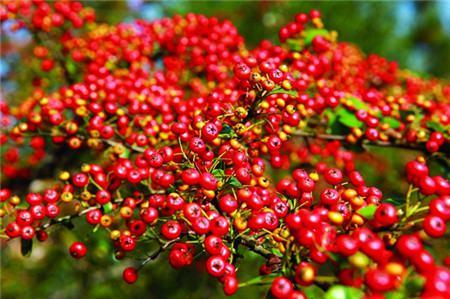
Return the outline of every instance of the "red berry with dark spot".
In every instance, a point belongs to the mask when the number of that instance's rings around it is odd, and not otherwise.
[[[221,277],[225,272],[225,263],[224,259],[220,256],[212,256],[207,260],[206,265],[206,269],[209,274],[214,277]]]
[[[424,229],[427,234],[432,237],[437,238],[444,236],[444,235],[446,231],[446,226],[445,222],[441,217],[432,215],[429,215],[425,217],[423,224]]]
[[[70,246],[69,251],[70,255],[76,259],[78,259],[82,258],[86,255],[87,251],[87,249],[84,243],[80,242],[75,242]]]

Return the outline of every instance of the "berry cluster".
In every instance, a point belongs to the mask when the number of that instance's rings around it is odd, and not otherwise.
[[[425,246],[432,239],[446,237],[446,224],[450,219],[450,184],[444,177],[431,174],[423,155],[406,165],[406,176],[410,186],[404,200],[386,201],[380,188],[368,185],[356,166],[358,155],[348,150],[355,147],[378,146],[404,147],[423,151],[431,159],[444,159],[449,146],[450,86],[436,79],[427,80],[415,77],[384,58],[373,55],[366,57],[354,46],[337,41],[337,33],[325,29],[318,11],[297,15],[294,21],[280,29],[280,46],[264,40],[254,49],[246,49],[244,40],[230,22],[195,14],[112,26],[94,23],[95,13],[77,2],[12,1],[0,8],[0,19],[14,21],[39,36],[55,31],[62,49],[56,54],[37,39],[33,53],[42,71],[49,72],[57,62],[62,82],[56,90],[40,84],[19,110],[1,101],[2,127],[1,131],[3,188],[0,192],[2,231],[8,239],[20,238],[25,245],[34,239],[46,241],[50,226],[61,224],[69,226],[80,216],[95,229],[102,228],[108,231],[118,260],[137,250],[141,242],[153,241],[160,248],[139,265],[123,269],[123,280],[134,283],[142,266],[167,251],[169,264],[175,269],[190,266],[196,258],[203,257],[207,273],[221,282],[225,295],[232,295],[241,287],[254,283],[271,283],[271,294],[276,298],[306,298],[313,285],[328,293],[337,285],[345,286],[367,298],[383,298],[388,291],[426,298],[445,298],[450,296],[450,270],[438,263]],[[39,178],[39,170],[57,160],[62,152],[89,153],[90,161],[75,161],[71,169],[59,169],[58,180],[41,192],[22,192],[14,187],[26,178]],[[256,280],[240,284],[236,274],[244,249],[258,253],[265,260]],[[79,260],[90,253],[83,242],[75,242],[69,248],[70,255]],[[425,283],[414,294],[406,285],[417,278]],[[65,61],[76,61],[77,77],[67,70]]]

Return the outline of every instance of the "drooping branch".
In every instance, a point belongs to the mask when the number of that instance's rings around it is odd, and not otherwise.
[[[149,256],[139,265],[138,270],[145,266],[148,263],[154,260],[163,252],[169,247],[173,244],[177,242],[181,238],[176,238],[176,239],[169,241],[165,243],[161,246],[153,253]]]
[[[426,147],[424,143],[411,144],[399,142],[377,141],[363,140],[361,144],[363,146],[389,147],[400,148],[411,150],[422,151],[426,151]],[[328,134],[323,134],[312,132],[308,132],[300,130],[295,132],[290,135],[295,136],[333,141],[337,140],[340,141],[345,141],[346,137],[342,135]],[[448,153],[450,150],[449,144],[444,144],[439,150],[439,152]]]
[[[40,226],[41,229],[43,230],[53,225],[58,224],[64,224],[68,223],[73,219],[77,218],[84,215],[93,210],[97,209],[99,207],[94,206],[81,211],[81,212],[63,217],[55,219],[53,219],[50,221]]]

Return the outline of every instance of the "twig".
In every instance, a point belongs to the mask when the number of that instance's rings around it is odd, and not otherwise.
[[[239,243],[243,245],[252,251],[260,255],[265,258],[269,258],[274,255],[271,252],[260,245],[257,244],[255,240],[253,240],[250,236],[242,235],[235,241],[239,241]],[[231,242],[233,240],[227,240]]]
[[[79,213],[55,219],[52,219],[51,221],[44,224],[40,226],[41,229],[45,229],[53,225],[58,224],[62,224],[68,222],[69,222],[73,219],[81,216],[89,212],[98,208],[99,207],[91,207],[89,208],[84,210]]]
[[[153,260],[154,260],[164,251],[171,245],[179,240],[179,238],[177,238],[173,240],[167,242],[161,246],[152,254],[141,263],[137,269],[138,270],[139,270],[148,263]]]
[[[361,145],[364,146],[391,147],[407,149],[411,150],[424,151],[427,149],[424,143],[410,144],[395,142],[379,141],[375,141],[363,140]],[[346,137],[342,135],[326,134],[320,134],[312,132],[308,132],[300,130],[295,132],[291,134],[292,136],[309,137],[319,139],[328,140],[332,141],[333,140],[344,140],[345,142]],[[444,144],[439,151],[444,153],[450,151],[448,144]]]

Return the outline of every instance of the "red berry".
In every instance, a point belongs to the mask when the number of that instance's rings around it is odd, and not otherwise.
[[[416,267],[419,272],[423,272],[424,273],[426,272],[434,269],[435,265],[434,257],[427,251],[423,249],[416,254],[411,257],[411,263]]]
[[[372,291],[377,292],[385,292],[393,288],[394,284],[394,280],[393,279],[389,274],[382,270],[378,269],[370,269],[366,272],[365,276],[365,280],[366,284]]]
[[[420,190],[420,192],[425,195],[430,195],[435,193],[436,191],[436,183],[431,177],[427,176],[424,176],[420,181],[420,186],[419,184]]]
[[[297,185],[299,189],[303,192],[310,192],[314,190],[315,184],[315,183],[311,178],[307,177],[306,178],[302,178],[298,181],[298,185]]]
[[[343,180],[343,176],[342,172],[338,169],[334,168],[330,168],[324,172],[324,177],[328,184],[336,185],[340,184]]]
[[[354,254],[358,251],[359,247],[359,242],[350,236],[346,235],[341,235],[336,239],[336,243],[338,251],[342,254],[346,256],[350,256]]]
[[[396,244],[396,248],[400,253],[401,254],[406,257],[411,257],[415,255],[422,250],[423,246],[419,238],[413,235],[402,235],[404,236],[400,236]]]
[[[446,226],[445,222],[442,218],[438,216],[429,215],[425,217],[423,224],[424,229],[427,234],[432,237],[438,238],[444,236],[444,235],[446,231]]]
[[[69,251],[70,255],[76,259],[78,259],[82,258],[86,255],[87,251],[87,249],[84,243],[80,242],[75,242],[70,246]]]
[[[232,194],[228,194],[224,196],[222,196],[219,200],[219,207],[222,212],[231,214],[232,213],[237,210],[238,206],[238,203],[234,196],[230,195]]]
[[[398,222],[397,210],[395,206],[391,204],[387,203],[382,203],[377,209],[374,215],[374,220],[378,223],[383,226],[390,226]]]
[[[181,226],[177,221],[171,220],[166,222],[165,222],[161,228],[161,233],[166,239],[171,240],[175,239],[179,237],[181,233]]]
[[[17,237],[21,235],[21,227],[16,223],[18,222],[12,222],[8,224],[5,229],[5,233],[11,238],[13,238]]]
[[[181,176],[183,183],[184,183],[191,186],[198,184],[200,179],[200,173],[194,168],[188,168],[182,172]]]
[[[138,273],[136,269],[132,267],[128,267],[124,269],[123,274],[122,276],[124,281],[129,284],[132,284],[136,282],[138,278]]]
[[[201,217],[203,216],[196,218],[192,221],[192,228],[196,234],[197,233],[199,235],[203,235],[209,232],[210,226],[210,221],[205,217]]]
[[[22,227],[21,235],[22,239],[27,240],[29,240],[33,238],[35,234],[35,229],[29,225],[27,226]]]
[[[340,197],[339,192],[335,189],[327,188],[320,194],[321,203],[325,205],[333,205],[337,203]]]
[[[120,248],[124,251],[130,251],[134,250],[136,246],[136,242],[135,238],[126,235],[122,235],[119,239]]]
[[[200,185],[204,188],[208,190],[215,190],[217,189],[218,181],[211,173],[205,172],[201,175],[200,180]]]
[[[290,298],[294,290],[293,285],[291,281],[285,277],[278,277],[273,280],[271,287],[271,292],[274,297],[278,299]]]
[[[249,79],[251,72],[251,70],[249,66],[243,63],[238,63],[240,64],[235,65],[233,70],[236,77],[241,80],[245,80]]]
[[[228,275],[224,277],[223,282],[223,287],[224,293],[228,296],[235,294],[238,289],[238,281],[235,276]]]
[[[221,277],[225,272],[225,263],[224,259],[220,256],[212,256],[207,260],[206,265],[206,269],[209,274],[214,277]]]
[[[205,248],[208,253],[212,255],[218,255],[223,244],[222,239],[216,236],[212,235],[211,235],[207,237],[204,242]]]

